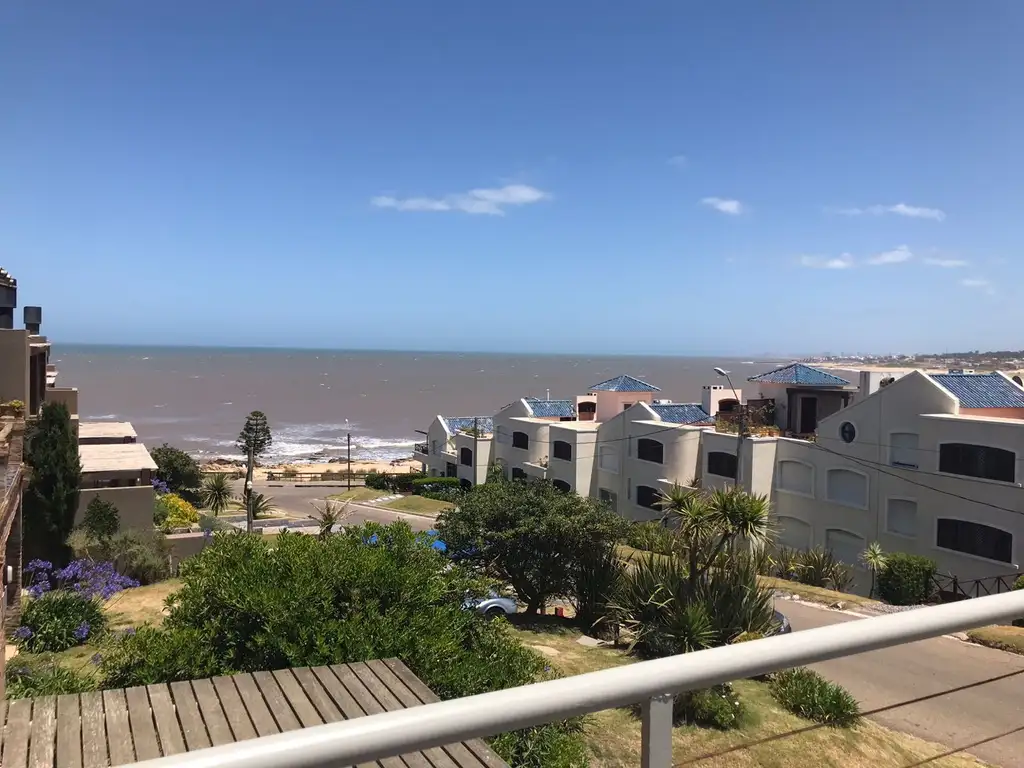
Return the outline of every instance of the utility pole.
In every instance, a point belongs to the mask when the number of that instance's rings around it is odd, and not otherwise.
[[[347,434],[347,467],[348,489],[351,490],[352,484],[351,457],[351,435],[349,431]]]
[[[253,533],[252,491],[252,479],[246,479],[245,488],[246,528],[248,533]],[[253,447],[250,443],[248,450],[248,455],[247,476],[250,478],[254,475],[254,460]]]
[[[478,417],[474,417],[473,462],[472,470],[473,474],[473,486],[477,484],[478,444],[479,429],[478,428]]]

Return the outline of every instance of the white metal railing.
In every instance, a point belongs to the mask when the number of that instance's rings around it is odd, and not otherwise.
[[[135,764],[149,768],[283,768],[321,768],[366,763],[392,756],[642,702],[643,768],[668,768],[672,761],[672,695],[788,668],[903,644],[1024,616],[1024,590],[850,622],[504,690],[268,736]]]

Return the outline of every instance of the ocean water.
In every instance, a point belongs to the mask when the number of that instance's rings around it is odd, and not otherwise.
[[[58,385],[79,387],[79,408],[82,420],[131,420],[142,441],[151,447],[166,442],[201,457],[241,458],[234,443],[249,411],[265,411],[275,439],[268,460],[298,462],[345,456],[347,434],[351,434],[353,458],[385,460],[407,457],[435,415],[488,417],[512,401],[525,396],[572,398],[598,382],[626,372],[662,388],[661,397],[678,402],[699,402],[702,384],[725,383],[712,372],[716,365],[731,371],[734,384],[741,389],[747,377],[771,369],[782,361],[698,358],[351,351],[177,347],[54,346],[53,359],[59,367]]]

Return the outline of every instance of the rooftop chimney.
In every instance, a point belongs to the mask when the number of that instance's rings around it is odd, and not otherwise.
[[[10,330],[14,328],[14,310],[17,305],[17,284],[15,279],[5,270],[0,267],[0,330]]]
[[[23,312],[24,325],[31,335],[39,335],[42,318],[42,308],[39,306],[25,306]]]

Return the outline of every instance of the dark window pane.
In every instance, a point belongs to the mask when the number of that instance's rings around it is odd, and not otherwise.
[[[471,449],[467,447],[463,447],[460,451],[460,463],[465,466],[473,466],[473,453]]]
[[[525,480],[527,477],[525,471],[518,467],[514,467],[511,472],[511,476],[513,480]]]
[[[512,443],[513,447],[525,449],[529,449],[529,436],[523,432],[515,431],[512,436]]]
[[[660,498],[659,492],[654,488],[641,485],[636,486],[636,503],[640,506],[653,509],[658,509],[657,505]]]
[[[936,546],[997,561],[1012,563],[1012,535],[1002,530],[978,523],[963,520],[940,518],[937,522],[937,535]]]
[[[556,440],[553,444],[553,454],[554,458],[570,461],[572,460],[572,447],[570,443],[564,441]]]
[[[948,473],[1007,482],[1015,482],[1015,464],[1016,456],[1014,452],[996,447],[959,443],[947,443],[940,446],[939,471]]]
[[[737,468],[737,459],[735,455],[724,452],[709,452],[707,465],[709,473],[720,476],[735,479]]]
[[[663,444],[655,440],[646,438],[642,438],[637,441],[637,456],[639,459],[656,463],[663,464],[664,451]]]
[[[557,489],[564,492],[569,492],[571,489],[569,484],[565,481],[556,479],[552,481],[552,485]]]

